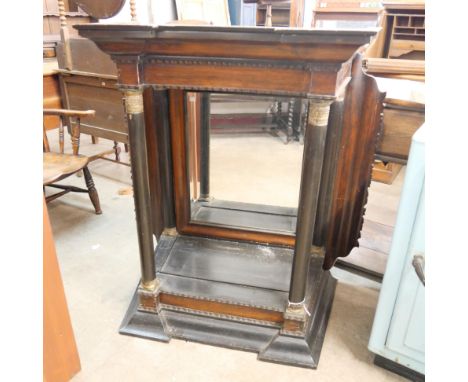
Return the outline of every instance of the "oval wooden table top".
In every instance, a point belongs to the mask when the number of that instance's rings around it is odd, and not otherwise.
[[[80,170],[87,165],[89,158],[81,155],[64,154],[49,152],[43,153],[43,185],[48,185],[66,176],[74,173]]]

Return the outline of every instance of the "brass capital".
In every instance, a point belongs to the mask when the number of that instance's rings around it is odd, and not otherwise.
[[[309,114],[308,119],[309,125],[316,126],[326,126],[328,123],[329,114],[330,110],[330,106],[333,101],[331,100],[309,100]]]
[[[145,281],[141,281],[140,286],[140,288],[144,290],[149,292],[153,292],[157,290],[158,289],[160,284],[158,279],[154,279],[154,280],[143,282]]]
[[[126,90],[122,93],[124,93],[124,97],[126,113],[129,114],[136,114],[143,113],[143,94],[141,90]]]

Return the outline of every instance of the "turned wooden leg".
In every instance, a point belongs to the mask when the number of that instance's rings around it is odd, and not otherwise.
[[[127,154],[129,151],[129,147],[128,143],[124,143],[124,149]]]
[[[92,142],[92,144],[97,144],[99,142],[99,138],[95,136],[91,136]]]
[[[99,197],[96,189],[94,183],[93,179],[89,170],[87,166],[83,168],[83,172],[90,199],[95,209],[96,214],[102,214],[101,208],[100,206]]]
[[[120,157],[121,147],[120,149],[119,145],[117,141],[114,141],[114,145],[113,148],[115,155],[115,159],[116,161],[120,161]]]

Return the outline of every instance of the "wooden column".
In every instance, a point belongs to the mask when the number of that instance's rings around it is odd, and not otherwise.
[[[146,290],[151,291],[156,289],[158,285],[156,278],[153,237],[153,233],[151,219],[151,211],[150,188],[149,184],[146,142],[145,125],[143,102],[143,88],[131,89],[123,88],[123,92],[128,125],[132,178],[134,194],[135,212],[136,216],[141,268],[141,287]]]
[[[210,127],[210,93],[204,91],[201,95],[201,107],[200,116],[201,120],[200,127],[200,195],[199,200],[209,200],[210,194],[209,184],[210,176]]]
[[[315,224],[321,176],[324,154],[326,134],[330,107],[332,100],[325,100],[321,99],[315,100],[309,100],[309,107],[308,122],[304,139],[304,148],[301,179],[300,193],[296,231],[296,236],[294,256],[291,277],[289,297],[290,306],[289,310],[295,310],[298,306],[301,310],[304,301],[307,278],[309,257],[311,253]]]

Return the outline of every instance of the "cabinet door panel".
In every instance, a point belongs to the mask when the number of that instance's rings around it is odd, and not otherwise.
[[[419,254],[424,255],[424,190],[419,201],[418,210],[412,234],[412,239],[408,249],[405,265],[401,281],[386,345],[391,350],[406,355],[421,363],[421,368],[420,372],[424,372],[423,366],[425,351],[425,294],[424,287],[416,274],[412,262],[414,255]]]

